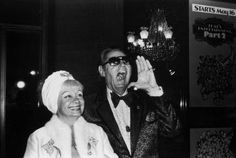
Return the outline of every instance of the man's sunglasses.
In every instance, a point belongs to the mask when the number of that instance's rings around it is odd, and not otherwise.
[[[112,57],[106,62],[101,65],[103,66],[109,63],[111,66],[116,66],[120,64],[121,62],[126,65],[127,65],[131,64],[129,63],[130,61],[130,57],[126,56],[121,56],[117,57]]]

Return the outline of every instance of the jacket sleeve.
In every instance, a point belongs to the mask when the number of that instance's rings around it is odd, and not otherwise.
[[[24,157],[22,158],[38,158],[38,146],[37,148],[38,144],[37,146],[38,142],[37,139],[34,133],[30,135],[28,139],[26,149],[24,155]]]
[[[165,101],[163,97],[151,97],[150,102],[151,100],[151,104],[154,104],[155,112],[157,116],[159,124],[159,128],[160,134],[165,136],[169,137],[177,135],[180,131],[181,125],[180,126],[180,121],[172,104],[172,103],[166,100]]]

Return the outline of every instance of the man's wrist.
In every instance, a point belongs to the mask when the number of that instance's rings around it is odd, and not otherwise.
[[[148,91],[148,95],[154,97],[159,97],[163,95],[164,93],[163,88],[160,86],[155,86],[157,87],[150,88]]]

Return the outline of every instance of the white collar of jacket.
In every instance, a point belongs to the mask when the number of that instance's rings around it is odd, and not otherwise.
[[[71,156],[71,130],[70,126],[69,126],[63,122],[55,115],[53,115],[50,121],[45,125],[47,132],[51,138],[54,142],[54,146],[60,150],[62,158],[70,158]],[[89,124],[85,121],[83,117],[80,117],[75,123],[74,125],[75,143],[77,147],[79,153],[81,157],[93,157],[92,155],[94,151],[92,151],[91,144],[91,139],[94,139],[95,143],[97,143],[96,135],[92,132],[91,131],[92,128],[90,128]]]

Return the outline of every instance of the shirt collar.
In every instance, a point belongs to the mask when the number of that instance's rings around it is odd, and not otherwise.
[[[106,90],[107,88],[107,96],[111,97],[111,95],[109,94],[113,93],[113,91],[107,87]],[[127,94],[128,93],[126,88],[126,91],[121,95],[123,96]],[[117,93],[117,95],[118,95],[118,94]]]

